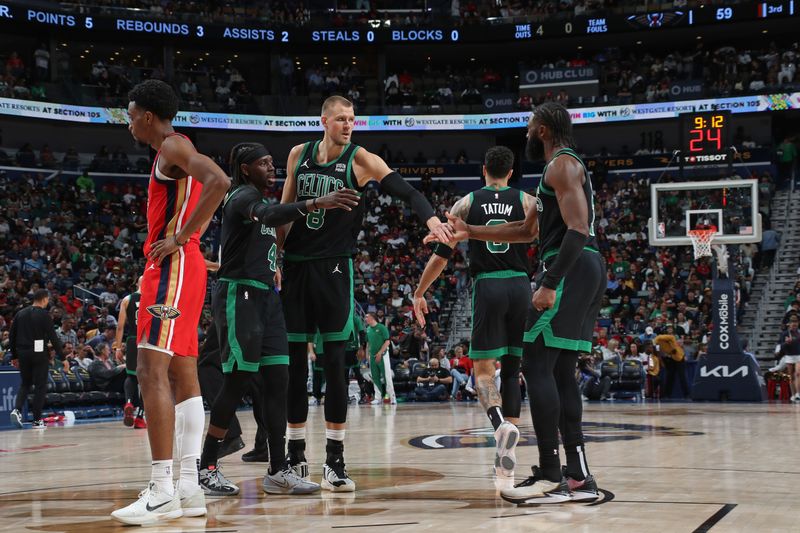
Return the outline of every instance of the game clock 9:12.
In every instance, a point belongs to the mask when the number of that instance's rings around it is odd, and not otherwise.
[[[683,148],[690,155],[695,155],[719,153],[727,149],[730,143],[729,126],[730,112],[693,113],[682,115],[682,129],[684,141]]]

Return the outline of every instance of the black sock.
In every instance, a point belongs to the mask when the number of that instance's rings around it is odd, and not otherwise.
[[[498,428],[504,421],[503,415],[500,407],[494,406],[487,410],[487,414],[495,431]]]
[[[343,457],[344,445],[343,441],[335,440],[331,439],[327,439],[326,450],[326,463],[330,465],[341,462],[343,462]]]
[[[573,479],[580,481],[585,479],[584,471],[588,476],[589,470],[585,455],[584,444],[578,444],[574,445],[565,446],[567,465],[567,474]]]
[[[224,439],[218,439],[210,435],[206,435],[200,461],[200,468],[207,468],[210,466],[216,466],[220,447]]]
[[[559,481],[561,478],[561,471],[560,458],[557,446],[553,447],[549,446],[539,446],[539,450],[540,462],[539,466],[545,478],[550,481]]]
[[[300,462],[305,461],[306,440],[288,440],[288,452],[290,459],[294,462]]]
[[[268,443],[270,458],[270,474],[274,474],[286,468],[286,458],[284,452],[284,446],[285,444],[283,436],[276,436],[268,435]]]

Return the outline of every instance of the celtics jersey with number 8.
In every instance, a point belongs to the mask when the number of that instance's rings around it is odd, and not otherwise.
[[[361,228],[364,214],[364,205],[363,201],[350,211],[342,209],[319,209],[309,212],[305,218],[294,222],[286,238],[284,246],[287,259],[304,259],[343,256],[350,256],[355,253],[357,236]],[[362,192],[364,188],[359,188],[353,172],[353,161],[356,153],[360,147],[353,144],[346,145],[339,157],[325,164],[317,162],[319,141],[305,144],[294,170],[294,175],[297,201],[312,200],[344,188],[350,188]]]

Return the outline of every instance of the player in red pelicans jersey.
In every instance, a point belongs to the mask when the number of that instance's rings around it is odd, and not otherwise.
[[[201,516],[206,514],[204,495],[198,484],[198,469],[205,416],[198,382],[196,366],[198,326],[205,294],[207,274],[203,257],[199,249],[200,233],[220,204],[230,185],[230,179],[211,159],[199,153],[187,138],[173,131],[172,120],[178,111],[178,100],[171,86],[159,80],[148,80],[134,87],[129,94],[129,129],[136,142],[147,144],[157,151],[148,188],[148,235],[143,249],[147,260],[143,277],[137,327],[138,358],[137,371],[148,420],[148,435],[152,456],[151,481],[135,503],[112,512],[112,517],[126,524],[148,525],[183,516]],[[180,476],[177,486],[173,486],[172,465],[173,437],[176,441],[180,462]]]

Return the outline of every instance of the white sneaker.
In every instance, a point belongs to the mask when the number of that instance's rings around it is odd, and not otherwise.
[[[177,492],[171,496],[155,490],[155,484],[151,481],[148,488],[139,493],[139,499],[126,507],[116,510],[111,513],[112,518],[124,524],[147,526],[156,524],[160,522],[179,518],[183,516],[180,499]]]
[[[800,393],[798,393],[794,395],[790,398],[791,403],[792,402],[800,402]]]
[[[327,463],[323,465],[323,475],[321,484],[321,488],[333,492],[355,492],[355,484],[353,480],[349,478],[343,462],[329,466]]]
[[[381,399],[375,398],[369,403],[372,405],[380,405],[383,403]]]
[[[205,494],[202,488],[198,485],[195,486],[193,491],[189,492],[191,489],[182,490],[180,483],[180,479],[176,484],[175,491],[179,498],[184,517],[198,517],[207,515],[207,510],[205,500]]]
[[[285,469],[274,474],[269,474],[269,469],[262,482],[262,487],[263,491],[269,494],[310,494],[318,492],[321,488],[318,484],[304,479],[298,475],[292,467],[287,465]]]
[[[496,442],[495,475],[513,479],[516,463],[515,448],[519,440],[519,430],[515,425],[508,421],[504,421],[493,434]]]
[[[19,429],[23,429],[23,425],[21,413],[15,408],[10,414],[11,423],[15,427]]]

